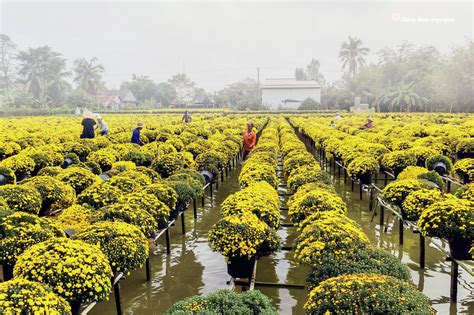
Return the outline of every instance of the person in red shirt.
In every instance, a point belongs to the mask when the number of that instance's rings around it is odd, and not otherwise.
[[[369,117],[367,120],[367,123],[362,126],[361,125],[361,129],[371,129],[375,127],[375,125],[373,123],[373,119]]]
[[[243,137],[243,160],[245,160],[247,156],[254,147],[256,143],[256,135],[253,129],[254,126],[252,122],[248,122],[247,125],[247,130],[244,132]]]

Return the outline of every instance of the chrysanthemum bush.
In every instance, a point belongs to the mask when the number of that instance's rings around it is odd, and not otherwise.
[[[466,158],[457,161],[454,166],[454,171],[459,178],[461,178],[462,181],[466,183],[474,181],[474,158]]]
[[[363,175],[368,174],[373,174],[379,171],[379,162],[375,158],[368,156],[363,156],[356,158],[350,162],[347,168],[348,175],[352,178],[358,178]]]
[[[174,189],[165,183],[159,182],[160,183],[155,183],[144,187],[139,189],[138,191],[148,193],[146,194],[151,194],[157,197],[161,201],[165,203],[173,211],[176,207],[178,195]]]
[[[158,224],[155,219],[153,215],[141,208],[136,204],[118,203],[117,203],[104,207],[100,209],[101,215],[102,220],[117,222],[115,221],[122,221],[133,225],[137,227],[144,233],[146,237],[151,237],[158,228]]]
[[[252,212],[245,212],[240,215],[235,215],[227,216],[219,220],[212,228],[209,234],[209,242],[212,250],[220,252],[228,260],[239,257],[245,257],[249,259],[255,256],[261,256],[266,255],[278,249],[279,243],[279,238],[274,230],[270,229],[267,224],[259,220]]]
[[[272,228],[278,228],[280,223],[280,212],[278,195],[274,188],[270,186],[267,182],[259,182],[249,186],[246,188],[227,197],[221,205],[221,212],[222,216],[239,215],[248,212],[255,214],[260,220],[268,224]]]
[[[418,221],[421,233],[428,236],[437,237],[449,240],[460,239],[474,239],[474,210],[473,203],[465,199],[460,199],[453,196],[448,196],[448,197],[440,201],[433,203],[423,211]]]
[[[12,169],[5,167],[1,167],[0,165],[0,175],[3,175],[5,180],[4,184],[16,184],[16,177],[14,172]]]
[[[197,295],[186,298],[176,303],[166,311],[166,315],[190,314],[258,314],[275,315],[279,313],[273,306],[270,299],[257,290],[255,290],[239,293],[228,290],[220,290],[205,296]]]
[[[369,242],[368,238],[356,222],[347,218],[342,221],[340,215],[336,212],[332,212],[326,216],[318,219],[309,224],[305,225],[295,240],[295,257],[299,262],[319,266],[322,258],[331,255],[337,257],[359,250],[365,247]]]
[[[148,240],[138,227],[122,222],[98,222],[83,229],[78,233],[73,234],[72,238],[80,240],[93,245],[98,245],[101,250],[107,257],[113,271],[114,272],[132,270],[143,265],[149,254],[149,247]]]
[[[297,223],[303,220],[308,216],[315,212],[326,211],[337,211],[343,213],[347,212],[347,208],[345,202],[333,192],[320,187],[319,187],[312,190],[299,192],[295,193],[289,201],[288,203],[289,207],[288,213],[291,218],[292,222]]]
[[[404,169],[408,166],[412,166],[416,165],[416,157],[411,153],[407,151],[403,150],[399,150],[397,151],[393,151],[388,153],[384,155],[381,162],[383,166],[387,169],[391,170],[397,175]]]
[[[410,192],[403,202],[401,208],[404,213],[406,220],[417,221],[421,214],[427,207],[436,202],[442,200],[443,196],[441,192],[437,190],[420,189]]]
[[[167,222],[170,215],[171,209],[162,201],[158,199],[155,195],[141,191],[137,191],[130,194],[124,196],[120,199],[120,203],[125,204],[134,208],[137,208],[145,211],[151,215],[159,226],[163,226]]]
[[[98,209],[104,206],[117,202],[122,193],[118,188],[113,186],[106,182],[100,182],[93,185],[84,190],[82,193],[77,196],[77,202],[80,204],[86,204],[93,208]]]
[[[59,296],[52,291],[51,288],[44,284],[24,279],[14,279],[0,283],[0,314],[59,314],[66,315],[71,314],[71,308],[65,299]]]
[[[307,279],[308,287],[313,288],[323,281],[327,279],[341,275],[363,273],[371,273],[392,276],[399,279],[411,282],[411,278],[410,271],[407,266],[400,261],[397,257],[377,247],[368,246],[367,248],[350,252],[344,255],[336,256],[330,255],[321,257],[321,264],[312,266],[312,270]]]
[[[38,190],[41,195],[42,199],[42,211],[54,210],[66,208],[72,205],[76,200],[76,193],[72,187],[55,178],[47,176],[36,176],[26,180],[23,185],[28,186],[34,187]]]
[[[100,178],[89,170],[84,168],[78,167],[69,167],[63,171],[56,176],[58,179],[74,188],[76,194],[79,194],[87,188],[94,184],[99,182]]]
[[[51,220],[34,215],[22,212],[17,212],[1,218],[0,219],[0,264],[12,266],[15,264],[17,257],[30,247],[35,244],[57,237],[65,237],[64,232]]]
[[[405,281],[392,277],[383,275],[366,273],[343,275],[336,277],[330,278],[322,282],[310,292],[309,298],[304,307],[308,314],[325,314],[328,312],[332,314],[435,314],[435,310],[431,307],[429,299],[417,290],[415,286]]]
[[[93,221],[97,220],[99,216],[98,212],[91,208],[75,204],[63,210],[56,218],[57,224],[64,230],[70,229],[77,233],[86,227],[90,225]]]
[[[404,180],[397,180],[390,183],[383,189],[382,194],[383,198],[394,204],[398,206],[402,206],[402,204],[406,197],[412,192],[423,188],[426,189],[436,189],[436,187],[428,181],[424,180],[412,179],[406,179]]]
[[[322,182],[330,185],[332,181],[329,174],[321,170],[319,164],[314,165],[307,165],[296,168],[290,171],[289,175],[287,179],[287,186],[290,193],[295,193],[298,189],[300,187],[305,184],[315,182]]]
[[[70,302],[81,302],[100,301],[107,298],[111,288],[111,278],[113,275],[109,262],[107,258],[98,247],[78,240],[72,240],[65,238],[57,238],[33,245],[22,254],[18,258],[14,268],[14,277],[44,283],[50,286],[54,292],[65,299]]]
[[[34,187],[27,185],[15,185],[9,184],[7,185],[0,186],[0,197],[4,199],[8,205],[11,210],[16,211],[21,211],[34,214],[38,214],[41,209],[42,201],[41,195],[38,190]]]

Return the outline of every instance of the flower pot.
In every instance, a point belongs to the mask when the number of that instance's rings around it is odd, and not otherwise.
[[[175,209],[170,212],[170,214],[169,221],[170,221],[174,220],[178,218],[179,212],[178,208],[176,207]]]
[[[466,174],[462,174],[461,179],[460,177],[462,184],[468,184],[469,182],[469,176]]]
[[[165,222],[164,220],[160,222],[159,221],[158,228],[159,229],[166,229],[164,228],[168,227],[168,222]]]
[[[79,301],[71,301],[73,302],[69,302],[69,303],[71,307],[71,314],[74,315],[79,315],[81,312],[81,304],[83,304]]]
[[[255,256],[249,259],[246,257],[236,257],[229,259],[229,261],[227,265],[227,271],[230,276],[236,278],[251,278],[253,271],[256,259]]]
[[[440,161],[441,162],[438,162],[433,165],[433,169],[441,176],[447,174],[447,167],[445,163]]]
[[[461,154],[461,152],[457,154],[458,159],[470,158],[474,158],[474,153],[468,152],[462,152]]]
[[[372,184],[372,174],[370,173],[366,173],[358,176],[359,179],[361,183],[365,185],[369,185]]]
[[[454,239],[448,240],[450,248],[451,257],[458,260],[472,260],[472,256],[469,252],[470,249],[472,244],[472,240],[468,239],[460,238],[456,238]]]
[[[13,266],[9,265],[2,265],[3,275],[3,281],[7,281],[13,278]]]

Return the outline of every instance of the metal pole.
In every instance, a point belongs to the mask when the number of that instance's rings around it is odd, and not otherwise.
[[[210,190],[210,196],[212,202],[213,192],[212,183],[213,185],[212,181],[209,186]],[[217,181],[218,183],[218,180]]]
[[[151,270],[150,259],[149,256],[146,260],[145,264],[146,276],[146,280],[149,281],[151,280]]]
[[[224,182],[224,173],[225,172],[221,171],[221,182]]]
[[[120,289],[120,285],[118,280],[117,283],[114,284],[114,293],[116,306],[116,310],[118,315],[122,315],[123,314],[122,309],[121,298]]]
[[[219,188],[219,178],[217,175],[215,179],[217,180],[215,180],[216,186],[216,190],[220,189]]]
[[[360,190],[359,188],[359,192],[360,200],[363,200],[363,185],[361,182],[359,185]]]
[[[459,270],[457,262],[453,259],[451,259],[451,281],[450,296],[451,302],[456,302],[457,300],[458,279]]]
[[[368,188],[370,189],[370,196],[369,207],[369,211],[371,212],[373,211],[374,201],[374,188],[372,187]]]
[[[196,198],[193,198],[193,207],[194,219],[197,219],[197,202]]]

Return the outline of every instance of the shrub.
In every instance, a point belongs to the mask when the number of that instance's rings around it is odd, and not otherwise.
[[[221,169],[227,164],[227,157],[223,154],[214,150],[208,150],[202,153],[197,156],[195,160],[197,167],[197,169],[201,171],[206,170],[214,174],[215,175],[219,174]]]
[[[350,162],[347,168],[347,172],[350,177],[353,178],[357,178],[363,175],[368,174],[373,174],[379,171],[379,162],[374,158],[365,156],[361,156],[361,157],[356,158]]]
[[[416,165],[416,159],[414,155],[408,151],[399,150],[397,151],[393,151],[385,154],[382,159],[381,163],[384,167],[393,171],[396,177],[403,169],[409,166],[413,166]]]
[[[422,213],[418,221],[421,233],[426,236],[426,235],[450,240],[462,238],[463,239],[474,239],[474,227],[472,223],[474,220],[474,209],[469,201],[451,196],[443,200],[434,203],[427,207]]]
[[[247,212],[253,213],[258,218],[267,224],[272,228],[278,228],[280,224],[280,214],[278,194],[267,182],[259,182],[248,187],[227,197],[221,205],[221,215],[225,217],[231,215],[240,215]]]
[[[102,251],[107,257],[113,272],[132,270],[142,266],[149,254],[149,249],[148,240],[138,227],[122,222],[98,222],[85,228],[71,237],[75,239],[81,240],[92,245],[98,245]]]
[[[435,314],[434,309],[430,306],[430,301],[427,297],[417,290],[415,286],[405,281],[388,276],[375,274],[364,273],[360,274],[355,274],[343,275],[325,280],[312,290],[304,307],[308,314],[324,314],[327,312],[333,314]]]
[[[261,221],[252,213],[246,212],[238,216],[228,216],[221,219],[214,225],[209,233],[209,243],[212,250],[217,251],[226,257],[227,262],[231,258],[243,257],[250,258],[256,256],[261,256],[266,255],[278,248],[279,244],[279,239],[275,232],[268,227],[265,223]]]
[[[313,165],[306,165],[297,168],[291,171],[288,177],[287,182],[287,186],[291,194],[295,192],[299,189],[298,188],[305,184],[313,182],[322,182],[329,185],[333,182],[329,174],[321,170],[319,166],[317,168]]]
[[[331,255],[322,257],[320,265],[313,266],[312,270],[307,280],[309,287],[313,288],[323,281],[330,278],[342,275],[349,274],[368,273],[385,275],[390,276],[407,281],[411,281],[411,276],[410,271],[406,265],[393,255],[379,248],[369,246],[365,249],[360,250],[336,257]]]
[[[175,190],[168,185],[167,185],[163,183],[157,183],[146,186],[139,190],[148,194],[152,194],[158,198],[158,199],[164,203],[172,210],[176,209],[176,204],[178,196],[178,195]]]
[[[23,279],[14,279],[0,283],[0,310],[1,314],[71,314],[71,309],[69,304],[61,297],[57,295],[46,285],[36,282]]]
[[[428,189],[433,189],[437,188],[425,180],[411,179],[405,179],[403,180],[397,180],[390,183],[383,189],[382,194],[383,198],[396,205],[401,207],[403,202],[408,195],[413,191],[423,188]]]
[[[254,290],[240,293],[236,293],[229,290],[220,290],[210,294],[207,296],[198,295],[189,297],[175,303],[171,308],[167,310],[165,314],[169,315],[186,314],[192,314],[196,313],[203,314],[257,314],[274,315],[278,314],[277,310],[273,307],[270,299],[257,290]]]
[[[29,186],[34,187],[38,190],[41,195],[42,199],[42,211],[55,210],[69,207],[75,202],[76,198],[76,193],[72,187],[55,178],[47,176],[35,176],[24,181],[24,186]]]
[[[338,196],[332,192],[322,188],[318,188],[302,194],[298,194],[288,202],[289,208],[288,214],[291,218],[292,222],[297,223],[303,220],[312,213],[322,211],[337,211],[343,213],[347,211],[346,203]]]
[[[14,171],[17,178],[21,178],[26,174],[33,171],[35,168],[35,163],[33,159],[23,154],[19,154],[7,158],[4,160],[0,162],[0,166],[6,168],[8,168]]]
[[[42,201],[41,195],[35,187],[24,185],[13,185],[9,184],[9,185],[0,186],[0,195],[6,202],[11,210],[16,211],[21,211],[34,214],[38,214],[41,209]]]
[[[15,174],[13,170],[9,168],[3,167],[0,166],[0,175],[3,175],[5,178],[5,184],[16,184],[16,178]]]
[[[75,190],[76,194],[79,194],[87,188],[94,184],[99,182],[100,178],[98,177],[89,170],[84,168],[78,167],[69,167],[62,172],[57,175],[57,178],[63,182],[71,186]]]
[[[474,158],[466,158],[457,161],[454,166],[454,170],[457,175],[465,182],[469,182],[474,181]]]
[[[162,225],[168,222],[171,210],[166,204],[158,199],[155,195],[140,191],[136,191],[121,198],[119,202],[144,210],[153,216],[158,225]]]
[[[76,197],[79,204],[87,204],[93,208],[98,209],[104,206],[118,202],[119,198],[122,193],[119,189],[111,185],[106,182],[102,182],[91,186],[86,189],[80,194]]]
[[[441,162],[445,164],[447,168],[447,174],[451,173],[453,166],[451,160],[447,157],[443,155],[439,154],[438,155],[434,155],[427,158],[425,164],[426,162],[426,168],[429,170],[433,170],[436,163]]]
[[[15,263],[18,256],[28,248],[37,243],[57,237],[65,237],[65,233],[47,219],[38,217],[38,216],[22,212],[19,212],[0,218],[0,234],[2,237],[0,240],[0,264],[13,266]]]
[[[119,189],[121,192],[126,194],[131,192],[139,188],[140,187],[139,183],[135,180],[131,178],[122,176],[115,176],[107,180],[107,183]]]
[[[158,229],[158,224],[152,215],[145,210],[137,207],[137,205],[121,203],[117,203],[101,208],[102,220],[111,221],[122,221],[133,225],[139,228],[143,233],[147,237],[151,237],[154,232]]]
[[[333,256],[338,257],[342,255],[360,250],[365,247],[370,242],[359,225],[350,219],[345,219],[343,222],[337,212],[332,211],[325,216],[314,221],[310,224],[306,225],[301,229],[301,233],[296,239],[295,257],[299,262],[314,265],[320,265],[322,257]]]
[[[113,275],[107,259],[97,246],[85,243],[81,241],[64,238],[56,238],[32,246],[19,256],[13,272],[15,278],[20,278],[28,280],[41,282],[50,286],[54,292],[65,299],[70,302],[80,302],[84,303],[92,301],[100,301],[106,298],[109,294],[111,287],[111,282],[110,280]]]
[[[422,212],[430,205],[436,202],[441,200],[443,197],[441,192],[436,190],[421,189],[410,192],[403,202],[402,205],[402,209],[404,212],[404,217],[408,220],[417,221]]]
[[[77,233],[86,227],[89,226],[96,217],[92,210],[83,206],[79,205],[72,205],[72,206],[62,211],[57,218],[57,222],[59,226],[61,226],[63,230],[71,229]]]
[[[169,153],[171,154],[162,155],[153,163],[151,167],[157,172],[159,173],[161,177],[165,178],[183,169],[184,165],[183,161],[180,156],[176,153]]]
[[[239,177],[239,185],[244,188],[252,184],[259,182],[264,181],[271,185],[272,187],[276,188],[278,184],[278,180],[274,166],[266,164],[247,164],[247,161],[242,168]]]

